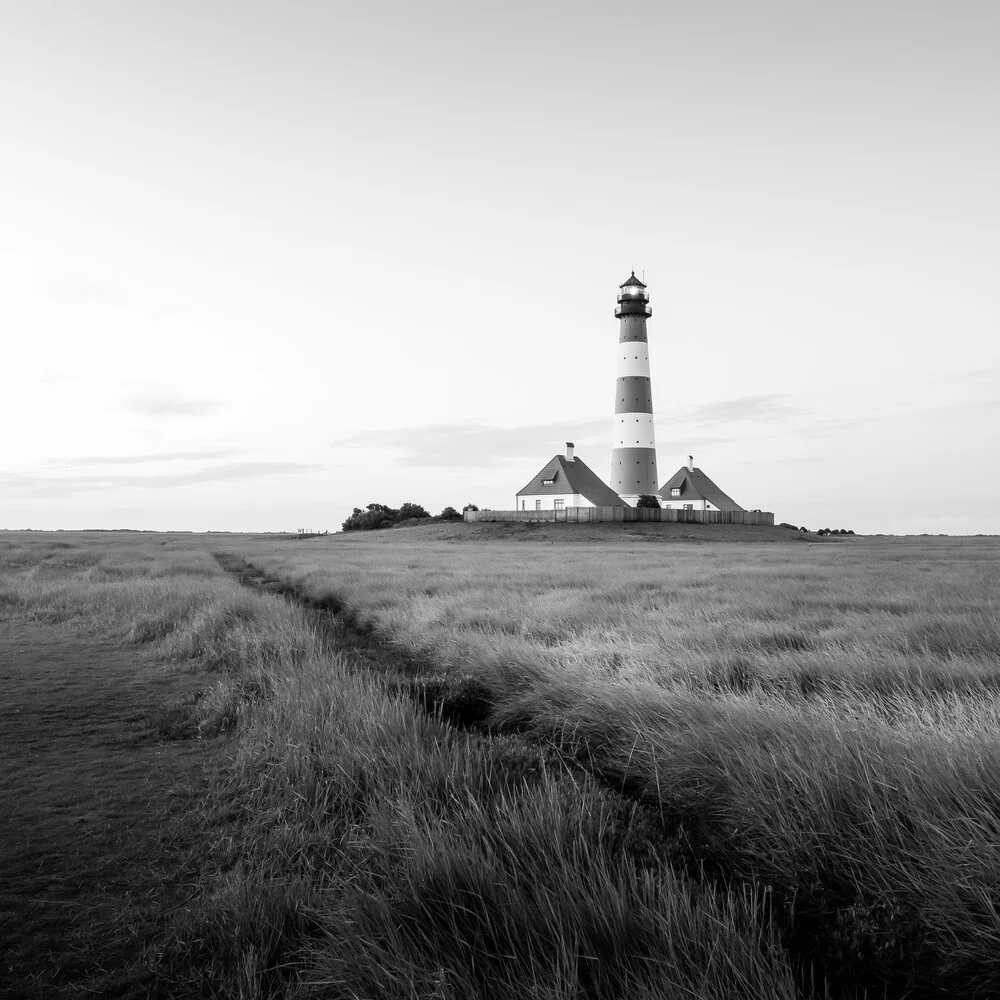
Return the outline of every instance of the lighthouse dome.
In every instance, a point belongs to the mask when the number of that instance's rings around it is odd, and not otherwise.
[[[628,293],[629,289],[634,288],[638,291],[647,287],[639,278],[637,278],[633,270],[629,278],[619,286]]]

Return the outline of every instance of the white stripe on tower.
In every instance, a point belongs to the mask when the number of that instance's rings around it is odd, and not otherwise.
[[[652,315],[644,285],[633,273],[621,286],[615,315],[620,319],[612,461],[611,486],[627,504],[634,506],[641,495],[656,495],[658,491],[646,319]]]
[[[652,414],[646,414],[624,413],[626,414],[616,414],[613,441],[613,448],[636,448],[655,449],[655,443]]]
[[[646,344],[635,341],[619,345],[619,355],[617,373],[618,378],[631,376],[650,377],[648,348]]]

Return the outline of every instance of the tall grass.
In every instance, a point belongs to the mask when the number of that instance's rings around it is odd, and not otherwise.
[[[3,617],[69,623],[133,643],[138,651],[174,662],[210,665],[220,677],[194,708],[203,739],[224,732],[232,741],[232,766],[214,775],[214,790],[189,830],[205,859],[198,893],[146,960],[158,967],[163,996],[461,998],[492,997],[731,997],[792,998],[809,976],[789,958],[766,886],[726,886],[680,865],[680,842],[664,833],[657,814],[617,795],[584,771],[561,763],[537,743],[516,736],[458,731],[394,690],[394,662],[360,658],[335,628],[323,628],[299,606],[273,594],[250,593],[222,571],[205,546],[194,540],[152,539],[21,537],[0,552]]]
[[[897,548],[867,546],[760,548],[671,546],[458,546],[393,539],[330,539],[307,548],[243,546],[245,557],[315,600],[342,605],[359,626],[392,646],[484,691],[493,728],[529,736],[653,808],[711,876],[779,899],[786,944],[824,970],[841,992],[865,988],[900,995],[1000,993],[1000,799],[997,792],[1000,637],[997,547],[931,543]]]
[[[309,917],[308,942],[299,953],[303,995],[358,997],[469,997],[796,996],[794,978],[760,892],[727,892],[676,873],[647,817],[592,782],[561,769],[552,770],[524,743],[456,732],[386,689],[379,679],[354,673],[340,660],[307,670],[281,684],[244,734],[234,777],[234,797],[247,805],[246,855],[275,859],[284,884],[297,886],[295,913]]]
[[[10,533],[0,545],[0,615],[50,623],[66,623],[140,647],[152,647],[158,657],[177,664],[196,661],[221,675],[215,685],[205,693],[199,708],[199,724],[207,731],[218,732],[234,723],[238,715],[270,691],[275,678],[294,670],[306,656],[322,654],[323,646],[302,610],[291,604],[249,591],[221,570],[205,540],[180,536],[119,536],[101,533],[60,533],[56,541],[50,533]]]

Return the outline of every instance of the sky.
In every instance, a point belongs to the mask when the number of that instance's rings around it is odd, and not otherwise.
[[[992,2],[655,2],[356,3],[295,0],[0,0],[0,372],[0,527],[266,531],[332,529],[366,504],[512,508],[515,494],[567,441],[602,478],[609,478],[617,338],[615,294],[632,269],[646,280],[653,313],[648,325],[658,464],[664,482],[688,457],[742,506],[774,511],[777,521],[874,533],[1000,533],[1000,6]]]

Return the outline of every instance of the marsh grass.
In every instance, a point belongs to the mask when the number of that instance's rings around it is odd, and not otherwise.
[[[173,834],[199,859],[193,895],[136,965],[153,968],[163,997],[546,997],[793,997],[809,972],[795,966],[785,947],[766,886],[732,886],[684,868],[680,841],[664,829],[656,812],[623,798],[543,744],[513,734],[460,731],[402,691],[392,652],[352,649],[336,628],[318,628],[316,615],[276,594],[247,591],[210,554],[221,540],[115,538],[71,535],[18,537],[0,551],[0,577],[6,617],[68,622],[81,629],[110,636],[168,664],[212,666],[219,680],[196,698],[162,707],[154,726],[163,738],[227,735],[233,764],[213,775],[213,791]],[[333,595],[318,592],[311,603],[328,606]]]
[[[987,994],[1000,990],[1000,798],[995,791],[1000,643],[997,545],[938,541],[901,548],[854,543],[835,547],[652,547],[638,542],[609,546],[454,546],[432,542],[337,538],[294,550],[258,544],[240,548],[244,557],[309,598],[342,607],[360,629],[420,662],[434,664],[448,683],[472,684],[485,695],[487,720],[496,732],[518,732],[650,807],[712,880],[777,899],[783,938],[800,963],[813,962],[845,996],[864,989],[896,995]]]
[[[795,977],[770,916],[767,900],[760,891],[727,892],[710,880],[692,880],[672,867],[672,844],[643,810],[606,791],[585,774],[554,765],[523,741],[457,731],[391,691],[382,679],[353,671],[343,658],[311,663],[280,683],[243,731],[229,792],[244,810],[242,857],[264,858],[284,889],[266,924],[295,929],[269,959],[272,968],[288,962],[297,968],[302,996],[471,997],[796,996]],[[205,923],[218,927],[219,912],[206,911]]]
[[[898,549],[854,543],[830,547],[648,546],[639,538],[612,545],[457,545],[412,541],[396,531],[391,539],[319,539],[301,545],[219,538],[11,535],[0,538],[0,617],[71,622],[176,665],[208,665],[218,680],[197,697],[161,708],[155,727],[165,739],[228,735],[234,756],[186,834],[205,858],[197,894],[145,960],[159,968],[166,995],[386,997],[791,997],[836,995],[991,995],[1000,983],[1000,797],[997,793],[1000,649],[997,548],[938,542]],[[214,551],[230,566],[246,558],[304,600],[248,589],[222,570]],[[316,609],[335,609],[371,638],[364,650]],[[445,705],[469,708],[487,727],[465,731],[450,724]]]

